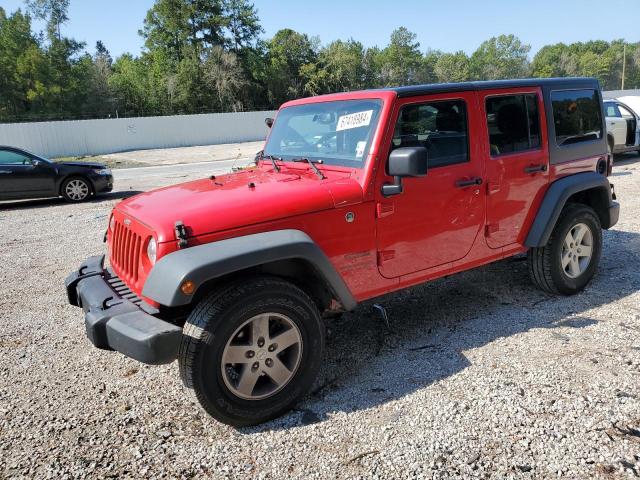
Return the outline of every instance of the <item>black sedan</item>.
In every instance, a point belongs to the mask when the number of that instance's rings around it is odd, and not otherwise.
[[[70,202],[80,202],[95,194],[112,191],[113,186],[113,178],[111,170],[103,164],[78,162],[57,163],[20,149],[6,146],[0,146],[0,200],[8,200],[30,198],[63,197]]]

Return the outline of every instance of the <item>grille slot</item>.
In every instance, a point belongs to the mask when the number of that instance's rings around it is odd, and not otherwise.
[[[115,269],[124,281],[135,283],[138,279],[140,258],[142,245],[142,237],[136,233],[130,228],[116,220],[111,247],[112,254],[110,260]]]
[[[141,298],[136,295],[113,271],[109,270],[109,278],[106,279],[112,289],[121,297],[126,299],[136,305],[138,305],[142,302]]]

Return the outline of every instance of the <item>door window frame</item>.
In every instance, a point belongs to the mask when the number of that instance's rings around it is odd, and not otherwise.
[[[463,102],[465,109],[464,115],[466,139],[466,160],[464,161],[433,166],[428,163],[428,170],[471,164],[471,140],[469,124],[470,112],[469,103],[466,98],[458,96],[453,97],[445,95],[434,95],[427,98],[423,97],[417,97],[409,101],[401,103],[393,114],[394,121],[391,122],[387,149],[388,153],[384,165],[386,174],[389,156],[394,149],[393,144],[394,134],[403,109],[408,106],[418,106],[445,102],[458,101]]]
[[[32,156],[25,152],[19,151],[9,148],[1,148],[0,152],[7,152],[12,153],[16,155],[20,155],[28,161],[28,163],[0,163],[0,166],[30,166],[34,165],[34,160]]]
[[[484,141],[488,149],[482,148],[482,152],[489,161],[497,161],[521,156],[534,155],[540,155],[548,152],[549,144],[549,140],[547,128],[547,118],[543,93],[541,87],[518,87],[516,88],[502,89],[498,88],[478,91],[478,102],[481,113],[481,121],[483,125],[483,131]],[[516,95],[535,95],[537,101],[540,142],[538,146],[530,149],[507,153],[499,155],[491,155],[490,148],[490,139],[487,118],[486,99],[491,97],[504,96],[514,96]]]
[[[515,92],[511,91],[497,94],[493,94],[483,95],[483,122],[485,127],[487,142],[489,149],[489,158],[493,160],[524,154],[531,152],[538,152],[542,150],[543,142],[543,125],[541,119],[541,110],[544,106],[541,94],[538,90],[533,90],[529,91],[521,91]],[[491,138],[489,130],[489,125],[487,115],[487,101],[492,98],[507,97],[513,97],[520,96],[525,97],[529,95],[535,96],[537,109],[538,133],[539,141],[538,146],[516,151],[507,152],[495,155],[491,153]],[[528,120],[528,107],[525,100],[525,106]],[[529,130],[529,142],[531,136]]]

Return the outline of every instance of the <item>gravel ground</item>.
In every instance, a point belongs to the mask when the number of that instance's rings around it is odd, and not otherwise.
[[[612,178],[622,206],[620,223],[604,235],[605,251],[598,275],[584,293],[567,299],[542,294],[529,283],[525,261],[517,257],[383,298],[391,317],[392,331],[388,332],[368,303],[330,324],[325,366],[314,391],[290,414],[257,428],[236,430],[215,422],[193,404],[179,382],[177,364],[150,368],[115,353],[96,350],[84,336],[81,311],[67,304],[62,280],[87,256],[103,252],[101,240],[109,212],[121,193],[76,206],[53,200],[0,205],[0,281],[4,290],[0,302],[0,477],[117,477],[346,478],[593,478],[633,478],[640,474],[640,220],[640,157],[630,157],[617,164]]]

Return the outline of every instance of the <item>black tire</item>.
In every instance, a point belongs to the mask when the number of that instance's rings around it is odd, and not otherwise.
[[[276,277],[253,277],[214,291],[202,300],[188,317],[185,326],[179,353],[179,370],[184,385],[193,392],[200,405],[214,418],[226,424],[237,427],[255,425],[277,417],[289,410],[311,388],[321,364],[325,339],[325,330],[316,305],[307,294],[293,284]],[[301,341],[299,360],[293,375],[283,387],[267,398],[257,399],[244,399],[234,393],[225,382],[229,377],[223,378],[222,359],[225,348],[243,324],[256,316],[265,313],[283,315],[292,321],[298,329]]]
[[[76,203],[84,201],[91,197],[93,190],[91,182],[84,177],[76,176],[66,178],[62,184],[60,193],[66,201]],[[80,189],[76,193],[69,187],[77,185]]]
[[[593,277],[598,267],[602,249],[602,232],[599,218],[592,208],[583,204],[570,203],[564,208],[548,242],[544,247],[531,248],[528,253],[528,265],[531,278],[534,283],[544,291],[554,294],[572,295],[583,290]],[[562,266],[562,256],[564,240],[570,231],[579,224],[586,225],[592,234],[592,254],[586,269],[573,279]]]

